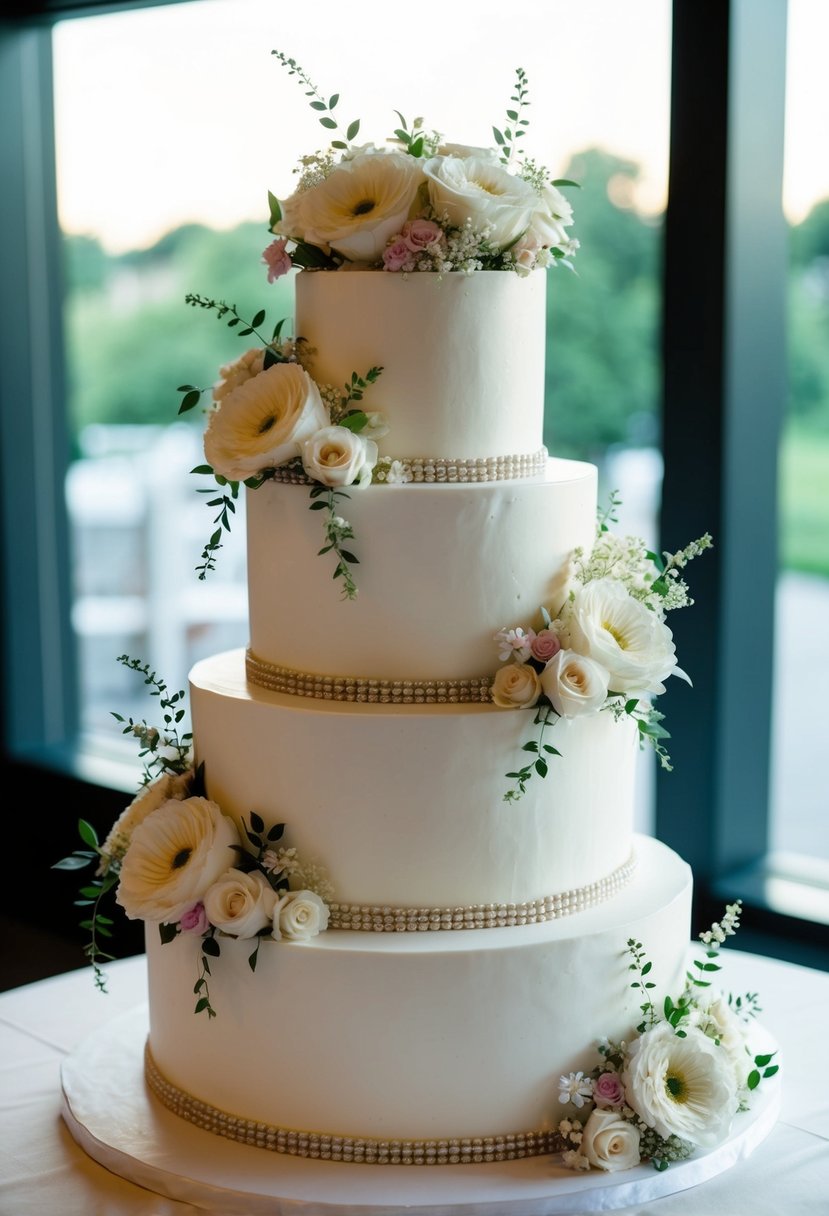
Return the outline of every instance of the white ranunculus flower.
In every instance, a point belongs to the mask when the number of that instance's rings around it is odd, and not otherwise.
[[[399,232],[411,212],[422,178],[420,162],[407,154],[395,152],[380,153],[372,149],[341,162],[322,181],[288,200],[282,206],[283,218],[274,226],[274,230],[324,249],[332,249],[351,261],[373,263],[380,259],[388,239]]]
[[[563,717],[576,717],[599,710],[608,695],[608,672],[603,666],[588,657],[563,648],[547,664],[540,676],[541,687],[557,711]]]
[[[239,834],[234,822],[223,814],[217,804],[203,797],[192,797],[181,800],[168,801],[145,818],[134,830],[131,843],[122,863],[116,900],[124,909],[128,918],[175,924],[184,912],[201,899],[210,887],[238,856]]]
[[[321,897],[313,891],[308,890],[292,891],[281,898],[273,910],[273,937],[278,940],[283,939],[296,942],[309,940],[327,928],[329,917],[329,909]]]
[[[309,477],[329,487],[348,486],[358,482],[361,486],[370,483],[372,470],[378,459],[378,447],[374,441],[345,427],[332,425],[321,428],[303,443],[301,453],[304,468]]]
[[[640,1164],[640,1133],[634,1125],[614,1111],[595,1109],[590,1115],[583,1131],[580,1151],[594,1167],[610,1172],[625,1170]]]
[[[165,774],[143,787],[114,823],[102,847],[103,855],[98,873],[106,872],[112,862],[120,862],[129,847],[133,832],[151,813],[170,800],[182,799],[188,796],[194,774],[191,770],[183,774]]]
[[[629,1044],[627,1063],[621,1073],[627,1102],[643,1120],[665,1138],[674,1135],[695,1145],[710,1147],[723,1141],[728,1134],[737,1105],[737,1088],[731,1063],[726,1053],[696,1027],[688,1026],[685,1037],[679,1037],[668,1022],[660,1022]]]
[[[223,932],[244,939],[252,937],[271,923],[278,896],[267,880],[259,871],[245,872],[230,867],[207,891],[203,898],[204,909],[210,923]]]
[[[451,226],[462,228],[469,219],[475,232],[491,226],[489,241],[495,249],[504,249],[513,244],[527,229],[538,203],[538,195],[527,182],[511,174],[496,161],[479,157],[437,156],[425,162],[423,170],[428,182],[430,202],[438,219],[446,216]]]
[[[623,585],[616,580],[604,578],[590,581],[578,589],[568,613],[568,627],[571,647],[579,653],[587,655],[608,669],[610,691],[622,693],[664,693],[663,681],[673,674],[688,678],[677,667],[673,635],[658,613],[631,597]]]
[[[725,996],[717,991],[711,990],[695,998],[696,1008],[690,1020],[710,1038],[718,1042],[720,1048],[728,1058],[733,1069],[738,1089],[744,1087],[751,1068],[752,1060],[748,1045],[748,1028],[746,1022],[735,1013]]]
[[[491,691],[492,702],[502,708],[528,708],[535,705],[542,693],[538,675],[533,667],[527,664],[512,663],[499,669],[496,674]]]
[[[302,441],[328,423],[328,413],[315,383],[299,364],[277,362],[261,373],[237,385],[211,413],[204,438],[205,455],[214,472],[232,481],[243,481],[269,468],[278,467],[298,455]]]

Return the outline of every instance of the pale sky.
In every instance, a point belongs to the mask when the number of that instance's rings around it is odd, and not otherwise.
[[[275,48],[294,58],[324,95],[341,94],[335,114],[342,124],[361,119],[360,141],[382,142],[397,123],[395,109],[411,119],[419,115],[453,141],[490,145],[492,124],[502,126],[518,66],[528,74],[530,125],[522,143],[529,154],[559,174],[573,151],[597,145],[642,164],[642,178],[636,202],[646,212],[664,207],[668,161],[670,0],[518,0],[509,6],[489,0],[452,0],[416,11],[375,0],[308,0],[302,7],[273,0],[199,0],[193,3],[59,22],[55,32],[55,76],[60,220],[65,232],[96,234],[111,253],[147,246],[172,227],[194,219],[217,227],[266,218],[268,189],[283,197],[293,189],[293,170],[300,155],[322,148],[328,139],[300,85],[270,53]],[[785,206],[790,219],[801,219],[816,199],[829,196],[829,161],[825,154],[829,107],[825,52],[829,39],[829,4],[824,0],[790,0]]]

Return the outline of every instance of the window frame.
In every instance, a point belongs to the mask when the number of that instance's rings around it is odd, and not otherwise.
[[[693,570],[695,608],[675,623],[678,648],[694,677],[694,692],[672,687],[665,695],[677,774],[657,774],[655,834],[687,859],[695,876],[695,920],[718,916],[724,899],[744,898],[750,930],[741,932],[740,946],[828,968],[829,925],[795,915],[769,900],[767,876],[775,870],[767,851],[775,585],[777,577],[777,455],[786,391],[785,284],[788,271],[782,197],[787,0],[673,0],[670,172],[663,255],[662,422],[664,471],[660,527],[664,549],[710,530],[716,546]],[[0,278],[0,418],[3,530],[1,667],[5,692],[0,721],[6,773],[38,789],[39,827],[56,858],[75,847],[76,811],[112,819],[123,806],[125,786],[110,776],[94,776],[86,762],[78,725],[78,676],[70,624],[71,584],[68,517],[62,492],[70,455],[64,400],[61,247],[57,221],[52,94],[51,27],[57,19],[136,8],[132,3],[67,3],[46,0],[0,19],[0,109],[7,118],[0,136],[0,167],[6,187],[0,199],[0,242],[6,274]],[[50,923],[61,907],[46,891],[42,914]],[[153,0],[148,7],[188,0]]]

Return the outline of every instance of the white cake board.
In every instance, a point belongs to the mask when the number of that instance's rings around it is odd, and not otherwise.
[[[142,1005],[95,1031],[62,1063],[63,1117],[74,1139],[88,1155],[112,1172],[158,1194],[228,1216],[244,1211],[245,1216],[436,1216],[560,1216],[612,1210],[673,1194],[706,1182],[749,1155],[769,1133],[778,1117],[781,1087],[776,1076],[754,1093],[752,1110],[736,1117],[732,1133],[724,1144],[659,1172],[645,1165],[626,1171],[580,1173],[557,1167],[550,1156],[498,1163],[432,1167],[363,1165],[296,1158],[236,1143],[202,1130],[167,1111],[147,1089],[143,1069],[143,1052],[148,1029],[148,1009]],[[775,1051],[776,1045],[763,1035],[763,1050]]]

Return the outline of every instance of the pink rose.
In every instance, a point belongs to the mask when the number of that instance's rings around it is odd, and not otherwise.
[[[389,271],[398,271],[407,263],[411,260],[411,250],[404,240],[399,238],[384,249],[383,258],[384,268]]]
[[[561,643],[556,633],[552,630],[545,628],[534,635],[530,644],[531,656],[542,662],[547,663],[556,655],[561,648]]]
[[[268,267],[268,282],[272,283],[292,269],[292,262],[286,248],[286,241],[282,239],[276,239],[263,252],[263,261]]]
[[[180,919],[179,924],[181,932],[202,936],[210,926],[203,903],[199,901],[186,910]]]
[[[619,1074],[612,1072],[603,1072],[593,1083],[593,1099],[597,1107],[617,1107],[622,1105],[625,1099],[625,1092]]]
[[[402,232],[403,239],[410,250],[416,252],[426,249],[440,242],[443,237],[442,229],[434,221],[422,219],[414,219],[405,223]]]

